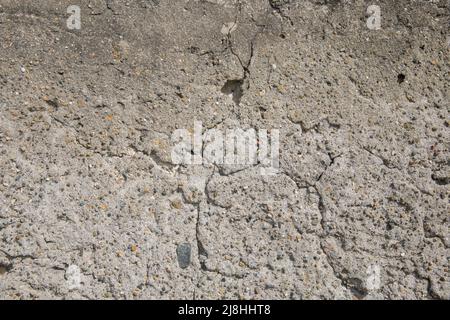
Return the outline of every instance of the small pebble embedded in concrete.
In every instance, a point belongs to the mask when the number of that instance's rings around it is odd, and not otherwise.
[[[188,267],[190,263],[191,259],[191,245],[188,243],[183,243],[179,245],[178,246],[176,251],[177,253],[177,257],[180,268],[184,269]]]

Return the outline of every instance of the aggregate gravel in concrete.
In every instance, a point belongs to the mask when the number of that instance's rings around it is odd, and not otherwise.
[[[450,5],[449,1],[364,0],[160,0],[73,0],[31,1],[0,0],[0,299],[449,299],[449,147]],[[197,120],[206,129],[247,128],[280,130],[280,172],[262,176],[259,165],[176,165],[171,161],[172,133],[179,128],[192,129]],[[374,4],[381,8],[381,30],[367,28],[367,7]],[[81,7],[81,30],[69,30],[66,23],[70,4]]]

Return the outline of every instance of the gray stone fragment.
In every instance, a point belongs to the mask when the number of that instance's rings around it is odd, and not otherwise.
[[[188,267],[190,263],[191,259],[191,245],[188,243],[181,243],[177,248],[177,257],[179,265],[182,269],[184,269]]]

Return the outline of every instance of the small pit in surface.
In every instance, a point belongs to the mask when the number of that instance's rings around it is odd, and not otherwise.
[[[10,271],[11,267],[11,265],[1,264],[0,265],[0,277],[4,276],[6,274]]]
[[[240,102],[243,94],[243,89],[242,89],[244,81],[241,79],[236,79],[234,80],[227,80],[223,87],[222,86],[221,92],[224,94],[231,96],[235,104],[239,105]]]

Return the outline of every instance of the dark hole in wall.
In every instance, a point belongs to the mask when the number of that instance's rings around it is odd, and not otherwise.
[[[434,182],[439,185],[448,185],[450,182],[450,178],[448,177],[441,177],[437,176],[434,174],[432,174],[432,177],[431,177]]]
[[[398,74],[397,79],[398,83],[400,84],[404,82],[406,78],[406,77],[403,73],[399,73],[401,74]]]
[[[238,106],[240,102],[243,94],[243,81],[242,79],[238,79],[236,80],[227,80],[223,87],[222,86],[221,92],[224,94],[233,96],[232,97],[232,99]]]
[[[0,277],[4,275],[11,270],[12,266],[10,265],[8,265],[0,263]]]

